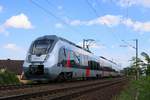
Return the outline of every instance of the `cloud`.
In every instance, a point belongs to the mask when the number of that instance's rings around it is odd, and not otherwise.
[[[72,20],[74,21],[70,21],[70,25],[75,26],[81,25],[83,23],[79,20]]]
[[[127,18],[129,19],[124,19],[122,23],[123,24],[134,29],[135,31],[144,32],[150,32],[150,21],[145,22],[135,21],[131,20],[133,19]]]
[[[135,21],[130,18],[124,18],[123,16],[119,15],[103,15],[105,16],[101,16],[97,18],[89,20],[84,21],[80,20],[69,20],[67,23],[73,26],[79,26],[83,25],[87,26],[98,25],[104,25],[108,27],[112,27],[116,26],[123,25],[132,29],[135,31],[140,32],[150,32],[150,21],[143,22],[139,21]]]
[[[69,21],[69,24],[74,26],[83,25],[91,26],[92,25],[105,25],[109,26],[109,27],[118,25],[120,22],[122,18],[121,17],[121,16],[106,15],[104,16],[102,16],[95,19],[84,21],[79,20],[75,20]]]
[[[4,11],[3,10],[3,6],[0,5],[0,12]]]
[[[16,44],[12,43],[9,43],[5,45],[4,44],[3,48],[13,51],[17,51],[20,50],[20,46],[19,48]]]
[[[110,27],[110,26],[114,26],[119,24],[121,20],[121,16],[120,16],[106,15],[104,16],[103,16],[93,20],[91,20],[87,23],[90,25],[99,24],[106,25]]]
[[[150,0],[121,0],[117,1],[118,5],[120,5],[122,7],[128,7],[136,5],[138,6],[142,6],[148,8],[150,8]]]
[[[118,5],[120,5],[121,7],[128,7],[128,6],[131,6],[137,4],[137,2],[136,2],[137,0],[120,0],[118,1]],[[138,1],[139,1],[139,0]]]
[[[6,36],[9,36],[10,33],[6,30],[9,28],[24,29],[29,29],[33,28],[33,26],[26,15],[22,13],[11,17],[4,22],[4,23],[0,25],[0,34],[2,34]]]
[[[57,28],[63,28],[63,24],[59,23],[56,23],[55,26]]]
[[[18,28],[29,29],[33,28],[33,27],[27,16],[25,14],[21,13],[21,14],[14,16],[13,16],[6,20],[6,22],[4,24],[5,27]]]

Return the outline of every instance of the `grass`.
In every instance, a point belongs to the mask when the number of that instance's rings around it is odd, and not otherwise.
[[[0,84],[4,84],[2,85],[9,84],[18,84],[19,82],[19,80],[15,74],[4,69],[0,69]]]
[[[150,76],[143,76],[145,77],[140,77],[139,80],[132,80],[130,81],[128,86],[126,87],[124,91],[122,91],[120,95],[114,98],[116,99],[113,100],[136,100],[135,98],[137,97],[137,100],[146,100],[150,100]]]

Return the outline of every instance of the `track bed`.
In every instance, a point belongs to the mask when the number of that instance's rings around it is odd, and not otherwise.
[[[112,86],[119,86],[123,85],[124,82],[127,81],[127,78],[116,78],[112,79],[96,80],[91,80],[75,82],[68,82],[56,84],[52,84],[39,86],[28,88],[18,89],[10,91],[1,91],[1,95],[0,100],[20,100],[24,99],[33,100],[40,100],[38,99],[45,100],[60,100],[77,99],[84,98],[84,95],[90,93],[94,92],[92,91],[103,90],[104,88],[108,88]]]

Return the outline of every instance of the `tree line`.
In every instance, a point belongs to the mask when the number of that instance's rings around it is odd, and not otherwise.
[[[131,62],[130,66],[127,67],[122,70],[121,72],[128,76],[129,75],[137,75],[138,72],[140,76],[141,75],[150,76],[150,55],[146,54],[148,53],[143,52],[142,51],[141,56],[143,56],[144,59],[139,58],[138,57],[136,61],[136,57],[131,57],[133,58],[129,61]]]

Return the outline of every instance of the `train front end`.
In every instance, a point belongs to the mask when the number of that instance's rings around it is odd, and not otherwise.
[[[51,79],[50,74],[49,76],[49,71],[50,67],[52,67],[53,66],[55,61],[53,61],[53,58],[51,59],[52,54],[51,53],[53,50],[54,46],[56,42],[55,36],[50,36],[52,37],[43,36],[45,37],[41,37],[32,42],[23,65],[23,76],[28,80],[43,81]]]

